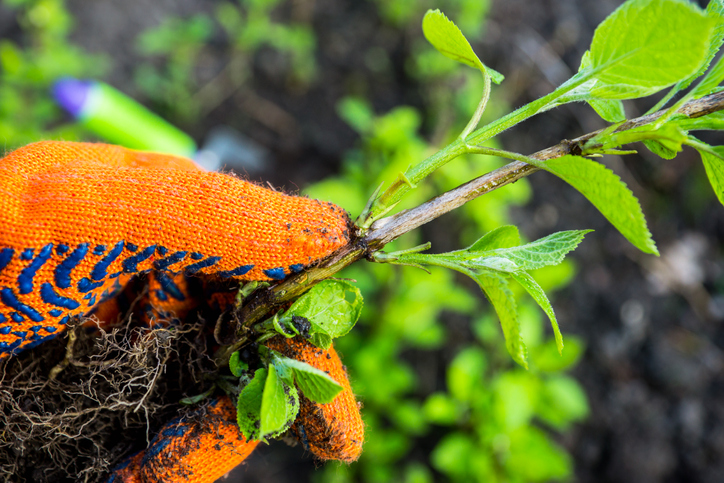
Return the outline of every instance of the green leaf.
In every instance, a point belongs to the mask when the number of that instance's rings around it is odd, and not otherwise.
[[[248,369],[248,364],[240,360],[240,352],[236,350],[231,356],[229,362],[229,366],[230,370],[235,377],[241,377],[242,373]]]
[[[645,219],[639,203],[632,193],[616,174],[601,164],[579,156],[566,155],[562,157],[548,160],[537,165],[556,175],[571,185],[584,195],[632,244],[644,252],[658,255],[658,251],[647,227]]]
[[[332,344],[332,337],[325,333],[321,332],[313,333],[310,337],[309,342],[318,347],[326,350],[329,349]]]
[[[602,153],[606,153],[612,149],[617,148],[623,145],[641,141],[655,141],[656,145],[660,146],[664,149],[663,154],[677,153],[682,150],[682,144],[687,140],[687,136],[677,122],[668,122],[658,128],[653,124],[648,124],[635,128],[619,132],[610,133],[604,132],[587,141],[583,148],[583,154]]]
[[[370,104],[364,99],[350,96],[344,98],[337,103],[336,109],[339,116],[351,127],[359,133],[364,134],[370,131],[373,126],[375,117],[374,112]]]
[[[573,473],[573,466],[572,459],[566,451],[553,442],[549,434],[535,426],[531,425],[525,428],[520,428],[516,431],[510,433],[510,453],[505,462],[506,468],[515,469],[518,480],[528,482],[535,481],[563,481],[570,478]]]
[[[513,276],[533,297],[550,317],[558,343],[562,349],[562,340],[553,310],[542,289],[525,270],[534,269],[559,264],[569,252],[578,245],[589,230],[559,232],[522,246],[489,250],[485,248],[518,243],[519,239],[517,229],[513,227],[502,227],[488,234],[467,249],[441,254],[422,254],[417,251],[402,251],[389,254],[386,258],[397,263],[436,265],[458,271],[474,279],[478,284],[492,304],[499,318],[506,341],[506,347],[515,361],[527,368],[527,354],[525,345],[522,340],[516,304],[512,293],[508,287],[508,277]]]
[[[500,84],[504,78],[502,74],[484,65],[480,60],[473,50],[470,44],[458,27],[439,10],[428,10],[423,19],[422,25],[423,33],[428,41],[442,54],[451,59],[469,66],[480,70],[484,74],[490,75],[492,81],[497,84]]]
[[[589,413],[588,401],[584,391],[575,379],[564,375],[559,375],[548,378],[544,383],[541,400],[536,411],[544,421],[560,430],[565,430],[573,422],[584,419]]]
[[[276,436],[284,432],[292,425],[295,420],[299,410],[299,400],[297,392],[295,388],[285,383],[279,375],[275,364],[270,364],[268,368],[268,375],[265,381],[260,410],[260,439],[264,439],[269,436]]]
[[[312,325],[310,330],[311,342],[319,347],[328,348],[331,343],[331,339],[343,336],[349,332],[358,320],[363,306],[363,298],[358,288],[348,282],[340,280],[324,280],[316,285],[296,301],[284,315],[285,320],[295,315],[307,318]]]
[[[527,372],[509,370],[499,374],[491,388],[494,393],[494,398],[491,417],[505,429],[506,433],[529,426],[540,397],[541,379],[536,375]]]
[[[554,311],[544,291],[528,273],[523,271],[512,273],[512,276],[532,297],[549,317],[553,330],[558,352],[562,355],[563,345],[563,340]]]
[[[461,414],[463,409],[461,404],[444,393],[439,392],[429,395],[423,406],[422,411],[427,421],[441,425],[452,425],[457,421]]]
[[[709,94],[724,80],[724,58],[720,58],[718,61],[697,86],[693,89],[692,96],[695,100]]]
[[[620,100],[608,99],[589,99],[587,102],[603,119],[609,122],[621,122],[626,120],[626,116],[623,104]]]
[[[675,119],[669,122],[675,122],[683,131],[706,130],[724,130],[724,111],[717,111],[700,117],[692,118],[685,117],[680,119]]]
[[[624,99],[648,96],[695,74],[708,56],[711,34],[717,19],[708,16],[692,3],[678,0],[629,0],[603,21],[595,31],[590,50],[590,55],[581,74],[589,75],[597,81],[588,89],[591,97],[603,99]]]
[[[501,84],[504,79],[505,78],[503,74],[487,66],[485,67],[487,72],[490,76],[491,77],[491,81],[496,84]]]
[[[674,150],[667,147],[658,140],[643,140],[642,143],[653,153],[659,156],[664,159],[670,160],[675,158],[680,150]]]
[[[212,387],[203,393],[194,396],[183,398],[178,402],[183,405],[194,405],[209,397],[215,391],[216,387],[212,385]]]
[[[479,239],[471,246],[467,250],[471,252],[480,251],[487,251],[499,248],[507,248],[516,246],[520,244],[520,236],[517,227],[510,225],[506,225],[497,228],[487,233]]]
[[[565,351],[560,355],[557,346],[554,340],[549,340],[531,350],[530,358],[539,370],[545,372],[557,372],[569,369],[576,365],[582,355],[585,348],[581,340],[573,335],[567,335]]]
[[[530,243],[521,246],[504,249],[492,250],[494,254],[512,261],[518,269],[528,270],[532,270],[561,263],[567,254],[578,246],[586,234],[593,230],[571,230],[554,233]]]
[[[262,397],[267,377],[267,369],[261,368],[256,371],[253,379],[243,389],[238,398],[237,405],[237,423],[241,431],[247,439],[256,440],[261,439],[260,427],[259,423],[261,414]]]
[[[698,148],[700,154],[709,180],[716,195],[720,202],[724,205],[724,146],[718,146],[714,147],[710,147],[706,150]]]
[[[500,320],[506,342],[506,348],[513,359],[523,367],[528,368],[527,359],[527,349],[521,337],[520,328],[518,317],[516,304],[512,293],[505,278],[490,274],[471,274],[486,295],[493,306]]]
[[[280,362],[290,368],[295,382],[304,395],[304,396],[313,401],[324,404],[332,402],[341,391],[344,388],[328,374],[306,363],[285,357],[280,357]]]
[[[472,436],[461,431],[456,431],[445,434],[430,455],[430,462],[433,467],[454,481],[471,481],[471,478],[467,478],[468,474],[467,464],[460,463],[489,458],[491,457],[480,450]]]
[[[720,0],[710,0],[706,8],[706,13],[708,17],[713,18],[715,22],[715,26],[712,30],[707,51],[707,55],[697,72],[688,78],[678,83],[676,87],[678,91],[685,89],[697,78],[706,72],[719,49],[724,41],[724,1]]]
[[[724,2],[721,0],[710,0],[707,6],[706,11],[707,16],[714,20],[715,26],[712,30],[705,59],[702,62],[699,69],[691,76],[678,82],[661,100],[646,113],[648,114],[658,111],[672,99],[676,94],[685,89],[696,79],[707,71],[713,59],[720,48],[724,39]],[[712,88],[712,79],[705,79],[704,84],[700,83],[696,88],[678,101],[675,107],[679,107],[685,102],[693,98],[697,98],[717,91],[716,87]]]
[[[458,353],[448,367],[446,376],[448,388],[451,395],[456,399],[463,402],[471,402],[478,388],[479,391],[487,366],[487,362],[484,351],[480,347],[472,346],[464,349]]]
[[[507,258],[494,256],[484,256],[479,258],[461,263],[466,267],[474,269],[480,268],[484,268],[508,274],[519,270],[520,267]]]

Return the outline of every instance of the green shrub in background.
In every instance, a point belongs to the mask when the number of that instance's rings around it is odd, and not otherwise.
[[[313,80],[317,70],[315,58],[316,38],[310,25],[301,21],[286,23],[272,21],[272,13],[282,2],[278,0],[242,0],[238,2],[216,1],[213,14],[199,14],[187,19],[169,17],[158,26],[147,30],[138,37],[137,48],[139,53],[147,59],[135,71],[135,82],[143,93],[169,116],[190,123],[211,111],[244,85],[253,71],[254,55],[267,46],[283,57],[289,82],[306,85]],[[201,79],[199,72],[200,62],[213,37],[224,37],[225,63],[211,78]]]
[[[193,93],[198,90],[196,74],[201,52],[213,33],[214,25],[206,15],[197,15],[187,20],[172,17],[164,19],[160,25],[141,34],[138,38],[137,47],[140,54],[144,57],[161,62],[159,67],[150,61],[140,63],[135,72],[135,81],[140,90],[151,99],[154,104],[161,107],[167,115],[180,119],[186,122],[191,122],[200,115],[199,104]]]
[[[543,314],[531,300],[520,307],[520,323],[531,355],[529,372],[513,364],[505,348],[497,317],[475,288],[446,270],[432,269],[432,273],[373,264],[355,265],[341,272],[357,281],[367,301],[358,328],[336,342],[350,371],[353,387],[364,403],[363,415],[368,428],[365,449],[359,462],[350,466],[329,464],[315,478],[320,483],[356,481],[421,483],[435,480],[435,470],[454,481],[544,481],[570,478],[573,464],[566,452],[552,441],[549,430],[563,431],[589,414],[585,392],[565,371],[576,364],[584,348],[581,340],[568,335],[563,358],[559,356],[554,339],[544,333]],[[360,213],[370,192],[383,180],[390,180],[431,153],[418,131],[424,121],[443,145],[465,127],[445,120],[465,119],[475,110],[482,87],[482,77],[434,51],[421,35],[415,41],[414,54],[405,67],[424,87],[431,120],[424,120],[418,110],[401,106],[379,117],[363,99],[347,98],[339,103],[339,114],[361,137],[360,145],[346,156],[341,177],[320,182],[305,191],[309,196],[338,202],[352,213]],[[467,246],[483,234],[510,222],[509,208],[529,202],[531,191],[526,179],[462,206],[453,225],[463,227],[452,246]],[[494,157],[458,157],[454,166],[441,169],[432,177],[436,193],[447,191],[504,163]],[[392,2],[377,2],[384,18],[403,29],[417,25],[428,2]],[[570,283],[575,273],[574,263],[567,259],[560,265],[539,270],[534,275],[548,295]],[[475,37],[482,29],[487,2],[453,2],[454,17],[468,19],[460,28]],[[428,353],[431,360],[444,361],[445,366],[419,375],[405,356],[411,352]],[[445,324],[445,316],[454,313],[466,319],[474,334],[469,338],[451,335]],[[411,192],[403,207],[415,206],[434,195],[429,183]],[[421,242],[418,231],[394,242],[390,250],[413,247]],[[506,107],[492,103],[485,114],[493,119]],[[463,88],[456,91],[450,87],[464,75]],[[469,14],[473,6],[481,6],[476,17]],[[429,455],[420,449],[433,446]]]
[[[73,27],[73,18],[66,9],[64,0],[3,0],[3,5],[15,12],[23,32],[20,44],[8,39],[0,39],[0,134],[0,139],[8,150],[41,139],[81,140],[87,136],[86,130],[75,124],[65,122],[66,117],[50,96],[49,90],[53,82],[62,76],[87,77],[98,77],[103,75],[109,64],[106,57],[88,54],[68,41],[68,36]]]

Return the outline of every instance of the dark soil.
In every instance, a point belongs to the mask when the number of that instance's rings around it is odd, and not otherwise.
[[[724,482],[724,258],[724,209],[714,199],[697,154],[687,149],[674,161],[662,161],[641,148],[642,156],[610,157],[606,161],[639,197],[662,256],[655,258],[637,253],[581,195],[546,173],[531,176],[535,197],[528,206],[515,212],[516,222],[531,240],[557,230],[595,228],[574,255],[580,270],[575,282],[557,296],[555,304],[564,332],[582,335],[589,348],[574,374],[586,389],[592,409],[591,417],[568,434],[562,442],[575,457],[576,482]],[[192,126],[182,126],[199,139],[214,125],[230,125],[268,148],[277,164],[259,175],[280,186],[293,181],[301,186],[338,171],[343,153],[355,144],[355,134],[336,116],[335,103],[346,94],[367,95],[379,113],[404,103],[427,111],[422,89],[403,67],[419,29],[402,33],[383,24],[372,2],[329,0],[294,2],[309,6],[318,41],[319,80],[301,91],[273,74],[277,71],[257,58],[248,91],[271,102],[286,115],[277,127],[260,122],[242,96],[234,96]],[[504,96],[513,108],[546,93],[574,72],[596,26],[620,1],[498,0],[494,2],[483,42],[473,45],[487,64],[506,75],[504,86],[493,94]],[[198,0],[97,0],[93,2],[71,0],[77,27],[74,39],[89,50],[111,54],[116,65],[108,81],[133,95],[132,69],[138,58],[133,46],[136,34],[168,15],[187,15],[209,9],[209,3]],[[602,127],[602,121],[585,105],[560,108],[532,120],[501,136],[507,149],[529,153]],[[283,482],[308,481],[317,464],[299,449],[278,443],[258,449],[238,473],[246,481]],[[382,74],[369,70],[364,61],[365,50],[376,46],[388,52],[394,68]],[[220,67],[226,62],[221,38],[218,51],[209,53],[208,65]],[[650,103],[626,102],[628,117],[644,114]]]

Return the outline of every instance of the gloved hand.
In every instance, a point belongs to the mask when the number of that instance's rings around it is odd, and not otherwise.
[[[187,293],[186,277],[243,280],[279,280],[332,253],[349,241],[347,215],[342,209],[330,203],[282,194],[224,174],[200,171],[189,159],[134,151],[111,145],[44,141],[15,150],[0,161],[0,352],[1,359],[62,333],[70,317],[112,307],[112,296],[134,275],[148,273],[150,314],[174,316],[181,320],[200,294]],[[110,481],[213,481],[241,462],[258,443],[246,440],[236,425],[235,409],[226,396],[197,411],[197,416],[168,423],[145,450],[116,469]],[[345,388],[333,402],[322,406],[302,398],[300,415],[293,429],[314,454],[323,459],[355,460],[361,451],[363,425],[342,364],[332,348],[327,354],[303,340],[276,338],[266,342],[271,348],[325,370]]]

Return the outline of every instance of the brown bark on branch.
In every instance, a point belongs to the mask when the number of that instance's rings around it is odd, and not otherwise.
[[[516,161],[477,178],[412,209],[403,211],[389,217],[380,220],[373,224],[366,238],[370,249],[378,249],[405,233],[426,223],[460,206],[477,197],[520,179],[541,169],[525,163]],[[529,156],[542,161],[559,157],[569,154],[580,155],[584,143],[604,130],[598,130],[571,140],[564,140],[557,144]],[[692,118],[700,117],[724,109],[724,91],[685,103],[678,112]],[[661,117],[665,110],[624,122],[615,132],[621,132],[651,123]]]
[[[220,341],[232,344],[221,348],[216,356],[217,362],[225,363],[232,352],[240,347],[248,340],[250,326],[259,321],[275,307],[295,299],[315,283],[331,276],[343,268],[373,253],[400,236],[482,195],[523,178],[541,169],[523,162],[515,161],[505,166],[479,177],[452,190],[442,194],[416,207],[379,220],[373,224],[365,237],[359,238],[317,265],[268,289],[255,293],[234,316],[232,325],[227,332],[232,340]],[[678,112],[692,118],[700,117],[724,109],[724,91],[685,103]],[[537,152],[529,157],[541,160],[556,158],[569,154],[581,154],[583,144],[602,131],[598,130],[571,140],[565,140],[556,145]],[[661,117],[665,109],[655,113],[626,121],[615,132],[621,132],[650,123]]]

